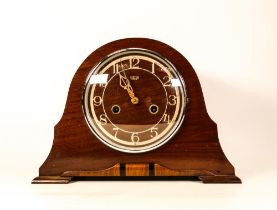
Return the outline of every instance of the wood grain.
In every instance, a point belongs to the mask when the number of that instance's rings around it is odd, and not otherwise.
[[[116,165],[106,169],[95,171],[67,171],[62,174],[63,177],[71,177],[80,176],[78,177],[89,176],[120,176],[120,164],[116,164]]]
[[[126,176],[149,176],[149,164],[126,164]]]

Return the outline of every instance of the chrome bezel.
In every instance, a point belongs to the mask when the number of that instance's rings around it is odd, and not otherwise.
[[[166,143],[174,136],[181,126],[184,120],[185,116],[185,110],[187,103],[187,99],[186,88],[185,83],[181,75],[173,64],[166,58],[162,56],[158,53],[147,49],[141,48],[124,48],[126,49],[119,50],[115,52],[110,54],[104,58],[97,64],[92,68],[86,79],[83,91],[82,98],[82,108],[85,119],[89,127],[92,132],[101,142],[110,147],[114,149],[122,152],[131,153],[141,153],[150,151],[158,148]],[[137,52],[146,55],[154,57],[162,63],[167,64],[173,71],[181,82],[181,88],[183,92],[184,96],[181,102],[182,103],[180,116],[177,120],[175,124],[169,132],[165,135],[164,135],[162,139],[152,145],[151,145],[144,149],[128,149],[116,146],[112,144],[106,140],[107,138],[97,132],[96,128],[93,125],[92,120],[89,114],[88,105],[87,104],[88,96],[87,98],[88,93],[87,89],[91,76],[103,66],[111,60],[115,59],[125,54],[131,53],[135,53]]]

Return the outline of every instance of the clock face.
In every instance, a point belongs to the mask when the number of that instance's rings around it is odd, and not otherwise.
[[[184,118],[184,112],[186,104],[186,94],[184,82],[174,66],[167,60],[158,54],[148,50],[131,48],[118,51],[108,56],[92,69],[90,74],[87,79],[83,96],[83,108],[86,120],[91,130],[104,144],[122,152],[137,153],[149,151],[154,149],[164,144],[172,138],[181,125]]]

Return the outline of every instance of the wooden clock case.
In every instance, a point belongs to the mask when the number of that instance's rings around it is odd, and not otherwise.
[[[74,178],[88,177],[92,179],[102,180],[159,179],[185,179],[190,176],[199,179],[205,183],[241,183],[241,180],[235,175],[234,168],[224,154],[219,142],[216,124],[212,121],[207,112],[200,83],[195,72],[190,64],[181,54],[171,47],[158,41],[144,38],[129,38],[111,42],[99,48],[89,55],[81,65],[75,74],[71,83],[63,116],[54,129],[54,141],[49,155],[39,170],[39,176],[33,179],[32,183],[68,183]],[[105,145],[94,136],[86,122],[82,107],[82,101],[84,88],[86,79],[92,68],[108,55],[114,52],[126,48],[144,48],[158,53],[169,60],[176,68],[182,76],[185,82],[187,94],[189,101],[186,108],[184,121],[179,130],[170,141],[155,150],[143,153],[135,154],[126,153],[115,150]]]

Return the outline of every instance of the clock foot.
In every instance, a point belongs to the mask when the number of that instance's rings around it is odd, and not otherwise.
[[[68,177],[54,176],[39,176],[37,177],[32,180],[32,184],[67,184],[71,181],[72,177]]]
[[[209,176],[199,176],[198,178],[204,183],[216,184],[217,183],[242,183],[240,179],[237,176],[233,175],[213,175],[215,176],[211,175],[207,175]]]

